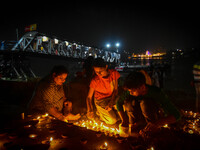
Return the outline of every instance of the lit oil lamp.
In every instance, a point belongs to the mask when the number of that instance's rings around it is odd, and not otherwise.
[[[154,150],[154,147],[151,147],[146,150]]]
[[[23,127],[27,129],[32,127],[32,125],[26,125]]]
[[[31,134],[30,133],[29,138],[34,139],[36,139],[37,135],[35,134]]]
[[[53,137],[50,137],[50,140],[48,141],[52,142],[53,141]]]
[[[165,128],[169,128],[168,124],[166,124],[162,127]]]
[[[100,132],[105,134],[106,135],[110,136],[114,136],[118,134],[119,134],[119,130],[116,128],[111,128],[105,125],[104,124],[103,122],[99,123],[98,123],[94,120],[86,120],[88,121],[81,120],[83,121],[75,122],[74,125],[85,128],[91,130],[98,132],[96,133],[97,137],[100,137],[101,136]]]
[[[43,115],[42,114],[42,118],[48,117],[50,115],[47,113]]]
[[[107,150],[108,149],[108,145],[106,141],[104,144],[100,146],[100,150]]]
[[[50,138],[42,141],[41,143],[44,144],[51,144],[52,140],[53,142],[53,137],[50,137]]]

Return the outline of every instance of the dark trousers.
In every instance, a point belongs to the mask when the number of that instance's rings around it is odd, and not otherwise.
[[[131,100],[133,101],[128,100],[130,101],[125,101],[124,107],[125,105],[125,111],[126,111],[129,118],[129,122],[130,124],[134,124],[136,122],[146,121],[146,123],[151,122],[153,123],[154,122],[158,119],[160,115],[159,114],[159,108],[157,104],[154,101],[150,100]]]

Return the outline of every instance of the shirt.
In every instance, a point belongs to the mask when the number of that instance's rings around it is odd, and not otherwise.
[[[52,80],[54,79],[46,79],[48,80],[44,80],[40,81],[36,89],[35,93],[33,97],[30,105],[30,109],[35,110],[37,110],[41,112],[48,112],[50,108],[54,107],[57,108],[58,111],[62,111],[63,107],[63,104],[65,100],[65,96],[64,92],[63,85],[56,85],[56,83]]]
[[[99,77],[100,76],[96,76],[91,80],[90,87],[91,88],[93,88],[95,90],[94,95],[94,97],[98,100],[109,97],[112,95],[116,82],[116,80],[118,80],[120,76],[119,72],[115,71],[117,70],[112,69],[108,69],[109,73],[109,76],[105,78]]]
[[[181,115],[179,111],[171,102],[166,94],[159,88],[154,86],[146,85],[148,88],[148,93],[142,96],[134,97],[135,100],[150,100],[154,101],[163,109],[165,116],[170,115],[168,114],[173,115],[178,121],[181,117]],[[128,98],[131,96],[129,92],[130,91],[125,91],[120,97],[116,104],[117,110],[119,111],[123,111],[123,105],[125,100],[133,100],[133,97],[132,99]]]
[[[194,64],[193,68],[194,82],[196,83],[200,83],[200,62],[196,62],[198,63]]]

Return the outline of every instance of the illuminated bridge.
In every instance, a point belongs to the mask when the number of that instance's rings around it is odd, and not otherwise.
[[[72,74],[81,69],[82,62],[89,56],[93,56],[95,58],[99,57],[103,58],[107,62],[114,64],[119,63],[120,59],[120,54],[115,51],[108,50],[87,46],[82,44],[59,39],[55,37],[50,36],[34,31],[28,32],[24,34],[16,44],[10,48],[5,49],[0,51],[0,75],[1,79],[9,79],[26,80],[33,77],[46,75],[51,69],[55,65],[66,65]]]
[[[79,44],[74,42],[70,42],[65,40],[60,40],[60,39],[47,36],[44,34],[39,33],[35,31],[34,31],[26,33],[22,38],[21,36],[21,38],[12,49],[12,51],[20,50],[23,51],[38,53],[61,56],[68,57],[85,59],[89,56],[93,56],[94,58],[98,57],[102,57],[105,61],[110,62],[115,62],[115,63],[119,62],[120,56],[120,54],[114,51],[107,51],[92,47]]]

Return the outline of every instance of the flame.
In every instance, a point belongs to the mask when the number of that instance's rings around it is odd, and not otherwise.
[[[50,142],[52,142],[53,141],[53,137],[50,137]]]
[[[30,134],[29,137],[34,139],[35,138],[38,136],[35,134]]]
[[[168,128],[168,124],[166,124],[162,127],[167,128]]]
[[[119,134],[119,130],[116,128],[112,128],[105,125],[104,124],[103,122],[97,122],[94,120],[84,120],[80,121],[73,124],[80,127],[84,127],[90,130],[104,132],[105,134],[109,134],[111,136],[118,134]]]

